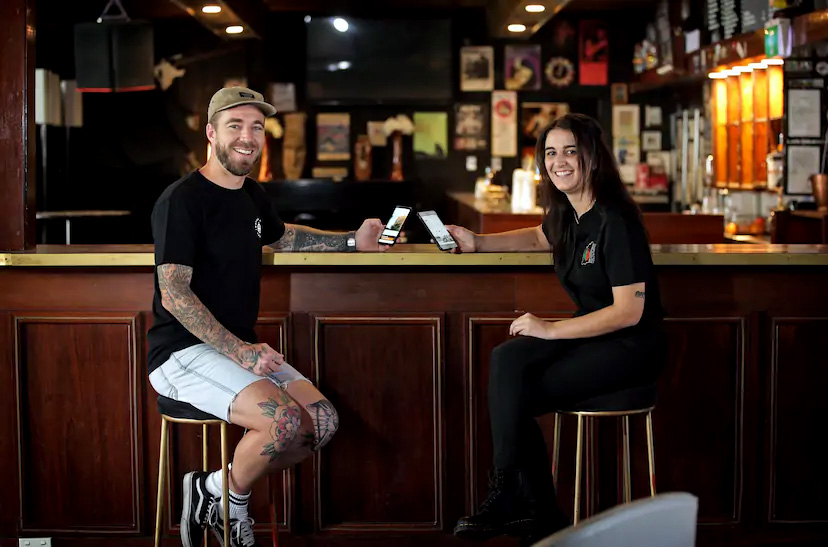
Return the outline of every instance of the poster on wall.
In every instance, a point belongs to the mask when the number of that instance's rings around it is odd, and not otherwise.
[[[491,155],[501,157],[513,157],[517,155],[517,93],[513,91],[493,91],[492,96],[492,138]]]
[[[491,91],[494,87],[494,54],[492,46],[471,46],[461,48],[461,54],[460,87],[461,91]]]
[[[415,112],[413,116],[414,127],[413,146],[415,157],[419,159],[446,159],[448,150],[447,138],[447,114],[444,112]]]
[[[480,150],[485,150],[488,146],[488,110],[486,105],[480,104],[461,103],[455,105],[454,149],[471,151]]]
[[[327,113],[323,114],[317,114],[317,159],[320,161],[329,161],[348,160],[350,157],[350,140],[349,136],[350,124],[350,115],[346,113]]]
[[[631,104],[629,105],[612,105],[612,132],[613,136],[627,136],[638,137],[640,129],[640,105]]]
[[[605,21],[587,20],[582,20],[580,24],[579,71],[579,84],[584,85],[608,85],[608,79],[609,43],[607,25]]]
[[[509,90],[539,90],[541,86],[541,45],[507,45],[505,49],[504,63],[505,87]]]
[[[369,141],[372,146],[383,147],[387,145],[387,137],[384,130],[384,121],[369,121],[367,124],[367,129]]]
[[[553,121],[569,112],[569,105],[566,103],[555,103],[525,102],[521,104],[521,133],[524,138],[535,142],[539,137],[542,130]]]
[[[287,112],[293,112],[297,110],[295,88],[294,83],[269,83],[267,89],[269,101],[280,113]]]
[[[637,166],[640,162],[641,150],[639,140],[637,136],[618,136],[613,139],[613,152],[617,162],[622,180],[626,183],[631,184],[635,183]]]

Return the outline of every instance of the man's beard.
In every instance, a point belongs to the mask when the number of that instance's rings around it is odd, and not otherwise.
[[[245,176],[250,173],[254,165],[261,155],[261,149],[256,153],[244,158],[238,158],[235,162],[231,157],[233,146],[229,145],[223,146],[216,142],[216,156],[221,165],[230,173],[237,176]],[[245,148],[257,148],[254,146],[249,146],[239,143],[236,147]]]

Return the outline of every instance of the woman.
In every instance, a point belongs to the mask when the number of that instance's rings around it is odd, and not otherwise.
[[[624,186],[613,157],[602,138],[602,131],[596,120],[581,114],[567,114],[548,125],[541,133],[536,148],[536,161],[541,173],[543,198],[547,213],[541,226],[490,235],[478,235],[458,226],[447,227],[463,252],[552,251],[558,278],[579,309],[573,318],[548,323],[527,312],[513,322],[508,332],[517,337],[500,345],[492,351],[488,395],[495,457],[488,494],[475,516],[461,517],[454,531],[458,535],[481,539],[507,534],[541,537],[569,524],[557,503],[544,439],[534,418],[596,396],[654,383],[663,365],[666,351],[662,329],[663,313],[647,237],[638,208]]]

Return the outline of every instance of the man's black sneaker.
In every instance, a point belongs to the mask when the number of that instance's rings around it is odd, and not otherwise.
[[[186,474],[183,481],[183,506],[180,523],[182,543],[184,547],[200,547],[202,542],[203,530],[207,524],[209,508],[216,498],[209,492],[206,486],[206,480],[210,473],[194,471]]]
[[[248,517],[243,519],[235,519],[231,517],[230,522],[229,537],[230,547],[262,547],[255,540],[253,529],[254,520]],[[221,547],[225,547],[224,539],[223,505],[220,499],[215,499],[209,509],[208,522]]]

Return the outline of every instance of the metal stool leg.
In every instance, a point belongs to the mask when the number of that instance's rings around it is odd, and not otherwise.
[[[576,452],[575,489],[574,503],[573,520],[573,524],[577,524],[579,520],[580,510],[582,458],[584,417],[580,413],[577,417],[577,429]]]
[[[222,492],[224,527],[224,545],[229,547],[229,531],[230,527],[229,508],[229,478],[228,467],[227,426],[226,422],[221,422],[221,447],[223,491]]]
[[[206,423],[202,425],[202,433],[203,437],[202,450],[202,468],[204,472],[208,472],[208,433],[209,429]],[[209,545],[209,526],[205,526],[203,534],[203,545]]]
[[[560,441],[561,421],[561,416],[559,413],[555,413],[554,422],[553,447],[552,476],[553,474],[553,485],[557,490],[558,467],[559,463]]]
[[[156,519],[155,538],[154,547],[160,547],[162,524],[163,504],[165,491],[164,488],[166,465],[167,447],[167,419],[162,415],[159,463],[157,494],[157,508]]]
[[[622,416],[622,453],[623,475],[623,489],[624,501],[628,504],[631,500],[631,476],[630,465],[629,422],[629,416]]]
[[[649,411],[646,416],[647,441],[648,445],[648,456],[650,483],[650,494],[652,498],[656,493],[656,480],[654,464],[654,443],[653,432],[652,415]]]

